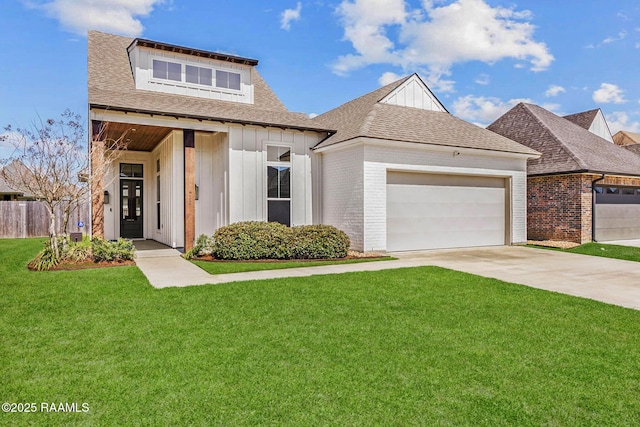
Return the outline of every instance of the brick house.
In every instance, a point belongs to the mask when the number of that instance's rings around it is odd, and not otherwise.
[[[600,109],[563,117],[558,116],[536,105],[520,103],[495,121],[487,129],[541,152],[542,157],[528,161],[527,198],[527,232],[529,240],[554,240],[580,243],[640,238],[640,156],[614,144]]]

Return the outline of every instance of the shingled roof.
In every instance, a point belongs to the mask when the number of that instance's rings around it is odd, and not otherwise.
[[[615,145],[579,126],[566,118],[560,117],[536,105],[524,103],[521,102],[486,128],[543,153],[541,158],[528,161],[528,175],[541,175],[574,172],[588,172],[640,176],[640,157],[627,150]]]
[[[379,102],[412,76],[408,76],[342,105],[313,119],[323,126],[337,129],[336,133],[317,145],[315,149],[326,147],[361,137],[367,137],[386,140],[487,150],[526,154],[535,156],[540,155],[536,151],[457,118],[446,112],[432,111],[416,108],[386,104]]]
[[[564,118],[581,127],[585,129],[589,130],[591,126],[599,111],[599,109],[595,109],[587,111],[573,114],[564,116]]]
[[[618,131],[613,137],[614,143],[620,146],[628,146],[638,144],[640,144],[640,134],[626,131]]]
[[[137,40],[90,30],[88,38],[88,85],[90,106],[96,108],[105,108],[122,111],[130,111],[233,122],[248,124],[268,125],[305,130],[329,130],[308,118],[306,114],[289,112],[262,78],[255,68],[251,66],[251,78],[254,85],[254,104],[246,104],[192,97],[184,95],[168,94],[136,89],[128,55],[128,47]]]

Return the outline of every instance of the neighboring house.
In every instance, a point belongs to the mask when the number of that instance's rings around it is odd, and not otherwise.
[[[640,156],[622,148],[597,135],[609,127],[601,123],[595,127],[596,133],[590,131],[593,121],[586,120],[579,125],[575,123],[576,119],[588,115],[596,118],[602,113],[597,110],[572,116],[560,117],[536,105],[520,103],[495,121],[487,129],[532,148],[542,153],[542,158],[530,160],[528,166],[527,212],[528,238],[534,240],[557,240],[583,243],[595,240],[601,241],[640,238]]]
[[[404,250],[520,243],[526,240],[526,161],[540,155],[534,150],[451,116],[417,75],[408,76],[313,119],[303,114],[288,112],[256,70],[256,60],[140,39],[133,39],[91,31],[89,35],[89,104],[92,127],[93,170],[97,171],[105,141],[123,136],[129,146],[92,188],[92,234],[111,239],[120,237],[153,239],[171,246],[190,248],[197,234],[212,234],[218,227],[238,221],[277,221],[288,225],[331,224],[349,233],[353,249],[368,251]]]
[[[36,200],[31,194],[18,190],[9,185],[0,173],[0,201],[31,200]],[[25,167],[23,163],[18,163],[14,161],[3,168],[4,171],[8,171],[9,174],[17,167]]]
[[[626,148],[640,144],[640,134],[626,131],[619,131],[613,136],[613,140],[616,145],[623,146]]]

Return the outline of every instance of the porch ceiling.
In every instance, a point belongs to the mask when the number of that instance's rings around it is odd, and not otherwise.
[[[127,150],[132,151],[152,151],[168,134],[173,129],[166,127],[110,122],[106,125],[105,134],[107,140],[116,140],[121,139],[127,146]]]

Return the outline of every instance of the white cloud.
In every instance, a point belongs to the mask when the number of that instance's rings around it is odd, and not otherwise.
[[[27,1],[26,4],[30,7],[42,10],[50,17],[58,20],[63,27],[68,31],[82,35],[86,35],[87,31],[91,29],[121,34],[134,37],[142,34],[144,28],[139,18],[143,18],[149,15],[153,10],[154,6],[166,2],[162,0],[56,0],[40,1]]]
[[[533,102],[529,99],[513,99],[503,102],[499,98],[468,95],[459,98],[454,102],[452,106],[454,114],[464,119],[478,123],[485,123],[485,126],[491,123],[509,110],[514,106],[521,102]]]
[[[512,108],[520,102],[529,103],[534,103],[530,98],[517,98],[504,101],[494,97],[488,97],[468,95],[459,98],[454,102],[452,107],[455,115],[472,122],[482,127],[485,127],[494,121]],[[558,104],[546,103],[540,106],[550,111],[557,111],[560,107]]]
[[[290,26],[292,21],[297,21],[300,19],[301,15],[302,6],[301,2],[297,2],[296,9],[287,9],[282,12],[281,17],[281,29],[290,30]]]
[[[595,44],[590,44],[586,46],[585,47],[590,49],[602,47],[604,45],[613,43],[625,39],[628,34],[626,31],[620,31],[617,36],[610,36],[604,39],[599,43]]]
[[[486,74],[481,74],[473,81],[477,84],[482,85],[488,85],[490,82],[490,76]]]
[[[640,133],[640,121],[632,121],[629,117],[628,113],[624,112],[615,112],[606,116],[606,119],[609,126],[610,131],[614,134],[622,130],[636,133]]]
[[[427,79],[439,84],[443,77],[450,75],[450,69],[454,64],[472,61],[491,63],[510,58],[529,62],[532,71],[546,70],[554,59],[546,45],[533,39],[535,27],[526,20],[531,18],[531,12],[499,7],[492,8],[483,0],[458,0],[441,5],[442,1],[423,1],[421,8],[411,10],[405,0],[343,0],[336,10],[344,27],[344,38],[352,44],[355,52],[339,57],[333,65],[333,71],[338,74],[346,74],[353,70],[372,64],[389,64],[402,67],[404,71],[426,70]],[[452,80],[444,80],[444,86],[452,87]]]
[[[608,83],[602,83],[598,90],[594,91],[593,96],[593,100],[597,103],[611,103],[620,104],[626,102],[624,98],[623,91],[617,85]]]
[[[403,76],[401,76],[392,72],[386,72],[382,74],[383,75],[379,78],[378,82],[381,86],[385,86],[398,80]]]
[[[547,97],[554,97],[561,93],[566,92],[565,88],[561,86],[557,85],[552,85],[546,90],[545,95]]]

